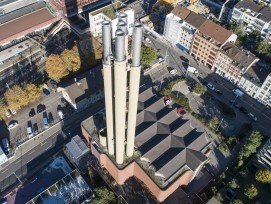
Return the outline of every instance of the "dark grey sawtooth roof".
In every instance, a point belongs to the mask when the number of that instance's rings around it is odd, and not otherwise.
[[[204,154],[205,147],[210,144],[204,132],[200,132],[190,126],[189,119],[183,119],[178,116],[176,108],[178,105],[174,104],[170,107],[165,105],[163,97],[154,96],[151,88],[140,91],[139,98],[135,144],[137,148],[141,153],[142,157],[155,167],[157,173],[163,176],[165,180],[170,179],[174,174],[182,169],[187,167],[193,171],[203,162],[208,158]]]

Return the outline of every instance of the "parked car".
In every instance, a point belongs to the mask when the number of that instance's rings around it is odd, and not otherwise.
[[[7,118],[10,118],[11,116],[11,114],[9,110],[7,110],[6,115]]]
[[[54,119],[52,113],[50,111],[48,115],[48,120],[49,124],[53,124],[54,123]]]
[[[207,85],[207,89],[208,88],[211,90],[215,90],[215,88],[213,84],[212,83],[208,83]]]
[[[48,121],[47,117],[43,117],[43,124],[45,129],[48,129],[49,127]]]
[[[215,93],[219,95],[223,95],[223,94],[220,90],[216,89],[215,88]]]
[[[44,111],[45,109],[46,111],[46,106],[43,104],[39,104],[37,107],[37,113],[40,113]]]
[[[36,109],[32,108],[29,113],[29,117],[33,117],[36,113],[35,114],[35,110]]]
[[[251,113],[248,113],[248,115],[252,120],[257,121],[257,117]]]
[[[34,134],[38,134],[38,127],[37,123],[34,123],[33,126],[33,132]]]
[[[150,39],[146,37],[145,40],[146,42],[150,44],[151,42],[151,40]]]
[[[59,116],[61,120],[64,119],[64,115],[62,111],[60,110],[57,111]]]
[[[47,89],[43,88],[43,92],[45,96],[46,96],[50,95],[50,91]]]
[[[239,110],[244,113],[247,114],[248,114],[247,108],[246,110],[244,107],[240,107]]]
[[[32,127],[27,127],[27,132],[28,138],[34,137],[33,136],[33,134]]]
[[[10,107],[10,112],[14,115],[17,113],[15,109],[11,108]]]
[[[160,55],[157,59],[158,59],[160,65],[161,64],[165,62],[164,57],[163,59]]]
[[[173,68],[171,68],[170,73],[170,74],[174,75],[178,73],[177,69]]]
[[[4,137],[6,138],[2,138],[2,143],[3,149],[6,154],[9,154],[10,150],[8,138]]]
[[[10,130],[14,128],[18,125],[18,122],[14,121],[11,121],[9,125],[8,126],[9,131]]]

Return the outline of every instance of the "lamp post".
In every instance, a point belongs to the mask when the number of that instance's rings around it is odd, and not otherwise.
[[[222,118],[216,130],[216,132],[217,132],[223,121],[223,118]]]

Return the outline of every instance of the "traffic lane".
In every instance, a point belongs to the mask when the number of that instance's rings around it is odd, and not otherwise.
[[[247,94],[244,94],[243,96],[239,98],[239,102],[240,101],[245,105],[243,105],[245,108],[248,107],[250,108],[246,108],[252,110],[253,112],[257,112],[255,114],[261,115],[264,111],[264,117],[269,120],[271,119],[271,112],[262,104],[261,104]],[[234,100],[235,96],[232,92],[232,90],[236,89],[237,87],[233,85],[224,79],[219,76],[215,74],[214,75],[212,78],[214,78],[218,81],[217,86],[218,86],[225,91],[232,94],[231,95],[234,97],[230,100]]]
[[[12,178],[11,172],[17,171],[15,173],[19,175],[21,174],[25,175],[25,173],[19,170],[24,168],[29,160],[33,160],[33,158],[36,158],[36,155],[41,155],[42,153],[49,152],[49,154],[54,153],[60,150],[65,141],[70,140],[70,138],[63,138],[58,145],[55,145],[59,138],[55,135],[60,135],[60,133],[65,132],[70,132],[72,136],[77,135],[75,134],[81,135],[81,122],[92,115],[104,109],[104,103],[97,102],[83,111],[78,112],[71,117],[66,120],[66,122],[62,121],[63,122],[57,124],[53,127],[47,130],[42,134],[41,134],[35,138],[32,138],[32,142],[28,142],[19,147],[14,157],[10,159],[8,163],[5,168],[1,169],[0,174],[1,174],[0,181],[0,186],[8,186],[12,184],[7,184],[11,176]],[[43,163],[39,161],[45,161],[42,159],[38,161],[40,165]],[[28,171],[32,171],[29,168]],[[50,138],[53,136],[53,139]]]

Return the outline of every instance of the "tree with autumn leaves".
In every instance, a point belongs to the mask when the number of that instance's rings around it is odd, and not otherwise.
[[[48,58],[46,64],[46,68],[48,75],[51,79],[57,80],[57,81],[69,75],[70,72],[75,72],[79,70],[81,66],[81,62],[78,49],[76,45],[74,45],[72,49],[66,49],[59,55],[55,54],[51,54]]]
[[[42,93],[41,91],[36,85],[32,84],[28,84],[23,88],[18,85],[14,85],[14,86],[10,88],[5,92],[3,100],[0,101],[0,118],[4,119],[6,111],[11,108],[16,110],[20,110],[22,107],[27,105],[35,101],[40,97]]]

